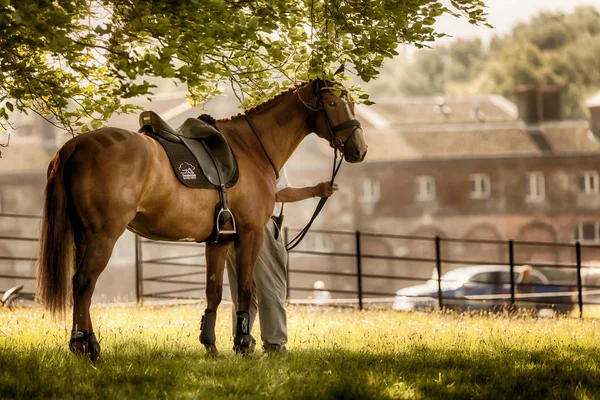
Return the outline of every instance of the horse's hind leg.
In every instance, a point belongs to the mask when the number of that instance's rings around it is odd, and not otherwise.
[[[88,231],[86,235],[76,239],[76,258],[77,268],[72,280],[73,286],[73,328],[70,343],[70,348],[73,352],[87,355],[94,361],[100,353],[100,346],[94,333],[90,315],[91,300],[98,278],[107,265],[116,241],[120,235],[104,235]]]
[[[224,265],[227,253],[228,245],[216,244],[208,244],[206,248],[207,274],[206,294],[207,298],[207,308],[202,318],[200,340],[208,352],[214,354],[219,354],[215,343],[216,341],[215,329],[216,321],[216,312],[222,298]]]

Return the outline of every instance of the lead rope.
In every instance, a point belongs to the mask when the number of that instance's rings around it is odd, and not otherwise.
[[[329,197],[322,197],[319,202],[311,218],[306,226],[300,231],[298,235],[291,240],[286,246],[286,250],[290,251],[299,245],[308,232],[312,224],[319,214],[323,208]],[[343,156],[340,157],[339,163],[337,163],[338,149],[334,149],[334,157],[332,171],[332,175],[330,183],[330,187],[332,187],[334,183],[335,178],[340,168],[343,161]]]

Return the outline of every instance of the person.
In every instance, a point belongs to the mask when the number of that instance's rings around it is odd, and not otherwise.
[[[325,290],[326,287],[324,282],[318,279],[313,285],[313,294],[312,296],[314,300],[314,304],[317,306],[321,306],[326,305],[331,298],[331,295],[329,291]]]
[[[531,277],[532,269],[531,265],[526,264],[521,267],[516,283],[516,292],[519,294],[518,301],[523,303],[534,302],[534,309],[539,309],[535,301],[529,294],[534,293],[534,288],[531,282]],[[526,309],[519,304],[519,308]]]
[[[531,265],[526,264],[522,266],[522,267],[519,273],[516,284],[517,284],[517,289],[519,293],[533,293],[533,288],[530,283],[531,277],[531,273],[532,269]]]
[[[298,187],[292,187],[287,177],[285,167],[283,167],[276,182],[276,202],[272,216],[265,228],[264,234],[263,245],[256,263],[253,276],[253,288],[252,299],[249,312],[251,333],[257,311],[258,311],[263,347],[263,351],[272,352],[287,352],[287,317],[285,306],[287,287],[287,252],[285,248],[284,238],[276,221],[281,215],[283,207],[282,203],[299,201],[315,197],[331,197],[339,188],[337,184],[331,186],[329,181],[320,182],[314,186]],[[235,336],[236,328],[237,281],[235,257],[235,249],[232,245],[227,254],[227,269],[233,305],[233,333]],[[251,337],[250,351],[253,352],[256,343],[255,339]]]

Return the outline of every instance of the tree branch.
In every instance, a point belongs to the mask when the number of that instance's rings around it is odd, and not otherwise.
[[[0,147],[4,147],[5,148],[9,146],[10,140],[10,138],[11,136],[9,132],[6,144],[1,144],[0,142]],[[2,158],[2,153],[0,150],[0,158]]]

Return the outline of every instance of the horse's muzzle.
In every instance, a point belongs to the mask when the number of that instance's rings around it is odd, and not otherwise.
[[[344,157],[347,162],[352,163],[358,163],[364,160],[367,152],[368,147],[365,142],[363,138],[363,134],[362,129],[359,128],[351,138],[347,142],[344,147]]]

